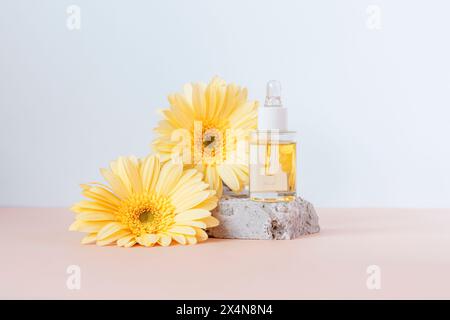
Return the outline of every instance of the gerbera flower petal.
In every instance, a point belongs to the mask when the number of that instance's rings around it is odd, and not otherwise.
[[[247,121],[250,118],[249,115],[251,112],[255,111],[256,107],[256,104],[252,102],[246,102],[242,104],[240,108],[234,110],[234,111],[230,116],[230,120],[235,127],[240,127],[239,123],[243,121]]]
[[[109,222],[101,221],[87,221],[77,220],[73,222],[69,228],[70,231],[77,231],[81,232],[92,233],[97,232],[107,224]]]
[[[141,167],[141,174],[143,182],[143,185],[144,191],[149,192],[155,188],[157,182],[159,177],[160,167],[160,161],[155,157],[157,156],[150,156],[146,158],[145,159]]]
[[[194,236],[187,236],[185,237],[188,243],[188,244],[192,245],[197,243],[198,242],[196,237]]]
[[[217,166],[217,169],[220,176],[225,183],[231,190],[235,191],[239,191],[241,187],[241,186],[235,172],[234,172],[230,166],[221,164],[221,165]]]
[[[200,220],[201,222],[205,223],[206,227],[203,228],[203,229],[215,227],[219,225],[219,220],[216,218],[212,216],[208,216],[210,217],[206,217]]]
[[[176,233],[186,235],[195,235],[196,233],[195,229],[191,227],[187,226],[173,226],[173,227],[168,230],[168,231],[172,233]]]
[[[120,199],[119,199],[112,193],[108,190],[102,187],[93,187],[87,186],[82,192],[83,196],[84,196],[112,209],[116,209],[117,207],[120,203]]]
[[[176,223],[177,226],[191,226],[201,228],[207,228],[207,224],[201,220],[196,220],[194,221],[181,221]]]
[[[152,234],[144,234],[139,237],[136,238],[137,242],[142,245],[148,247],[152,246],[158,241],[159,237],[158,235]]]
[[[217,206],[218,198],[215,196],[211,196],[211,197],[207,199],[201,203],[197,205],[194,209],[202,209],[210,211],[216,208]]]
[[[112,213],[95,212],[95,213],[88,212],[84,212],[82,213],[78,213],[76,216],[76,220],[91,221],[111,221],[115,220],[115,215]]]
[[[157,194],[165,195],[169,193],[170,191],[176,184],[180,178],[183,171],[183,165],[180,163],[176,163],[168,162],[161,168],[160,176],[156,185],[155,190]]]
[[[140,175],[139,164],[137,160],[132,160],[128,158],[122,158],[122,163],[123,169],[125,172],[126,177],[127,177],[130,184],[130,187],[133,193],[142,193],[143,188],[142,183],[142,179]]]
[[[192,86],[193,88],[192,97],[194,112],[199,115],[201,116],[199,117],[205,118],[207,112],[207,108],[205,100],[205,84],[201,83],[196,83]]]
[[[191,107],[192,109],[192,102],[193,88],[191,83],[187,83],[183,86],[183,90],[184,96]]]
[[[176,205],[175,213],[179,213],[190,209],[191,208],[196,206],[204,201],[209,197],[211,196],[210,192],[208,191],[201,191],[196,194],[191,198],[184,199],[184,201],[179,201],[181,202],[173,205]]]
[[[128,196],[128,192],[121,179],[114,174],[111,170],[105,169],[100,169],[101,173],[111,186],[112,189],[117,196],[122,199],[127,197]]]
[[[159,236],[158,243],[162,246],[168,246],[170,245],[172,241],[172,237],[166,234],[159,234]]]
[[[123,229],[124,229],[123,225],[117,222],[109,222],[101,229],[100,230],[97,235],[97,240],[101,240],[106,238],[111,235]]]
[[[184,235],[178,234],[172,234],[172,238],[177,242],[183,245],[185,245],[187,242],[186,237]]]
[[[221,195],[223,191],[223,187],[222,183],[221,178],[217,170],[215,164],[214,166],[210,165],[206,165],[206,181],[214,191],[215,189],[219,197]]]
[[[167,119],[171,126],[176,127],[183,127],[183,123],[180,120],[174,113],[175,112],[168,112],[168,110],[161,110],[161,112],[165,117]]]
[[[84,237],[81,241],[82,244],[87,244],[94,243],[96,240],[96,233],[91,233]]]
[[[188,210],[179,214],[175,215],[174,221],[179,222],[185,221],[196,220],[204,218],[211,216],[211,215],[210,211],[203,209],[191,209],[193,210]]]
[[[174,203],[177,203],[183,200],[183,199],[187,199],[193,197],[200,192],[201,192],[209,188],[209,186],[207,183],[199,182],[200,183],[187,184],[187,186],[185,187],[179,188],[177,192],[172,197]]]
[[[242,168],[244,167],[244,166],[236,164],[232,165],[230,165],[230,168],[233,172],[239,181],[241,186],[244,185],[248,184],[249,178],[248,174],[248,170]]]
[[[132,239],[128,241],[129,242],[123,245],[123,246],[127,248],[134,246],[137,242],[135,241],[137,240]]]
[[[82,201],[73,206],[72,209],[73,211],[78,212],[102,212],[106,213],[113,212],[118,208],[106,206],[99,202],[87,201]]]
[[[105,246],[117,241],[118,240],[126,236],[129,236],[130,234],[131,233],[127,230],[122,229],[100,240],[98,240],[98,234],[97,236],[97,240],[96,244],[100,246]]]
[[[202,179],[202,175],[195,169],[188,169],[190,170],[185,170],[182,176],[175,187],[173,188],[169,194],[169,196],[172,196],[177,194],[181,187],[183,189],[188,188],[192,185],[199,183]]]
[[[169,95],[168,99],[170,103],[175,119],[179,119],[180,124],[188,129],[194,118],[192,107],[191,107],[183,96],[179,94]],[[169,122],[170,126],[173,128],[172,124]]]
[[[131,234],[128,235],[123,237],[117,240],[117,246],[123,247],[124,246],[129,242],[130,242],[130,241],[135,239],[135,236]]]
[[[204,241],[208,239],[208,235],[207,234],[203,229],[199,228],[194,228],[196,232],[196,237],[198,240],[199,241]]]

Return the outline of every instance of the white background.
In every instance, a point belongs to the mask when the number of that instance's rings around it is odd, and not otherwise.
[[[97,169],[121,155],[145,156],[149,151],[153,128],[159,118],[155,109],[167,106],[166,94],[179,90],[186,81],[207,81],[215,75],[248,87],[252,99],[263,100],[265,81],[278,78],[284,85],[285,104],[290,110],[289,127],[299,132],[299,193],[319,207],[450,207],[450,1],[424,0],[420,1],[404,0],[375,1],[355,0],[264,1],[260,0],[195,0],[121,1],[1,0],[0,6],[0,206],[67,206],[80,199],[79,183],[101,179]],[[81,7],[81,30],[70,31],[66,26],[67,8],[72,3]],[[381,8],[381,30],[370,28],[373,16],[366,11],[371,4]]]

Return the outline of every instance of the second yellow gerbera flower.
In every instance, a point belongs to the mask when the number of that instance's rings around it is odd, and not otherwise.
[[[178,155],[185,162],[203,172],[206,180],[212,189],[216,190],[219,197],[222,192],[222,181],[234,192],[239,192],[248,182],[247,147],[239,148],[239,143],[247,140],[249,131],[257,128],[257,101],[248,101],[247,90],[232,84],[227,84],[221,78],[214,78],[208,85],[201,83],[185,84],[183,93],[174,94],[169,96],[170,108],[162,110],[163,119],[155,130],[158,136],[153,143],[154,151],[160,154],[163,160]]]
[[[70,230],[89,233],[81,243],[90,243],[94,242],[101,246],[115,243],[119,246],[130,247],[137,243],[146,246],[152,246],[157,243],[164,246],[170,245],[173,240],[181,244],[194,244],[208,238],[204,229],[218,225],[218,220],[211,216],[211,210],[217,206],[217,198],[214,191],[208,189],[208,184],[203,182],[203,175],[194,169],[184,170],[183,165],[169,161],[164,164],[160,163],[158,156],[150,156],[142,160],[131,157],[122,157],[111,163],[110,169],[101,169],[102,174],[111,187],[97,183],[82,186],[84,196],[90,199],[76,204],[72,209],[76,214],[75,222],[70,226]]]

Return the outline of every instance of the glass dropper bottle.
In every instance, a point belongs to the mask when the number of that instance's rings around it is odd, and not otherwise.
[[[258,130],[251,133],[250,139],[249,170],[250,179],[249,188],[250,198],[255,201],[274,202],[290,201],[295,199],[296,193],[296,133],[287,129],[287,109],[283,105],[281,97],[281,85],[278,81],[272,80],[267,83],[265,105],[258,111]]]

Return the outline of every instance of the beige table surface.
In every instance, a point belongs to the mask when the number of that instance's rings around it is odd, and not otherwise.
[[[77,299],[89,298],[178,299],[291,299],[314,298],[450,298],[450,209],[317,209],[322,229],[319,234],[289,241],[267,241],[211,239],[199,245],[145,248],[137,247],[129,249],[78,244],[82,234],[66,231],[73,218],[68,209],[32,209],[2,208],[0,212],[0,298]],[[366,270],[369,265],[378,265],[381,271],[381,289],[369,290],[366,284],[368,276]],[[67,269],[71,265],[79,266],[81,271],[81,290],[68,290],[66,283],[68,278]]]

